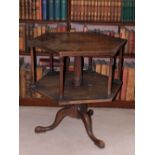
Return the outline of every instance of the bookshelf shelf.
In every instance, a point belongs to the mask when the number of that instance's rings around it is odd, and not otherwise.
[[[35,24],[33,23],[40,24],[52,24],[65,23],[68,21],[64,20],[32,20],[24,19],[20,19],[19,22],[20,23]]]
[[[21,106],[42,106],[57,107],[61,107],[59,106],[54,102],[53,102],[48,98],[29,98],[23,97],[25,98],[19,98],[20,107]],[[111,102],[103,102],[103,103],[89,104],[91,105],[87,104],[91,107],[112,107],[112,108],[114,107],[119,108],[117,107],[122,108],[135,108],[135,101],[131,100],[133,101],[125,101],[119,100],[115,100]]]
[[[30,56],[30,52],[20,51],[19,50],[19,55],[22,56]],[[125,54],[124,53],[123,58],[135,58],[135,54]],[[41,52],[43,53],[39,52],[41,53],[37,53],[37,56],[49,56],[49,53],[47,52]]]
[[[102,21],[104,22],[100,21],[94,21],[96,22],[92,21],[71,21],[71,23],[84,24],[97,25],[105,25],[118,26],[135,26],[135,22],[106,22]]]

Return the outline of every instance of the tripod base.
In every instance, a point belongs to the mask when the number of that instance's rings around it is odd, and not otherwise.
[[[35,133],[40,133],[48,131],[53,129],[56,128],[63,119],[64,117],[69,116],[75,118],[81,119],[83,122],[88,135],[90,138],[95,144],[96,145],[100,148],[104,148],[105,147],[105,143],[101,140],[97,139],[94,135],[92,129],[92,122],[91,117],[93,114],[93,110],[88,110],[88,109],[87,105],[83,104],[81,105],[77,105],[67,106],[64,108],[60,109],[57,113],[54,121],[53,124],[50,125],[45,127],[41,126],[37,126],[35,129]]]

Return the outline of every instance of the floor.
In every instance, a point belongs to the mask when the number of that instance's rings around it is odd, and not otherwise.
[[[100,149],[91,141],[87,135],[82,121],[74,118],[66,117],[57,128],[52,131],[40,134],[34,134],[34,127],[38,125],[47,125],[51,124],[55,117],[55,115],[59,108],[45,107],[20,107],[19,115],[20,121],[20,125],[19,140],[20,144],[19,149],[20,155],[134,155],[135,149],[135,137],[134,133],[135,127],[135,113],[134,109],[128,109],[106,108],[90,108],[94,110],[94,115],[92,116],[93,126],[93,130],[96,137],[105,141],[106,146],[104,149]]]

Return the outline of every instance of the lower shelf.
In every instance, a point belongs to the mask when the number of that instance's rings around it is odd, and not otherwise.
[[[73,85],[74,74],[71,72],[67,73],[65,77],[64,95],[63,99],[59,99],[59,73],[51,72],[44,77],[39,81],[36,84],[35,91],[36,91],[48,97],[52,100],[51,101],[55,102],[60,105],[77,104],[91,104],[104,102],[108,102],[113,100],[117,93],[120,89],[122,83],[118,80],[113,80],[111,95],[108,95],[108,77],[106,76],[101,75],[94,72],[84,72],[83,75],[83,81],[81,86],[77,87]]]
[[[59,106],[50,100],[51,99],[45,98],[19,98],[19,105],[22,106],[42,106],[55,107],[59,107]],[[115,100],[111,102],[96,103],[94,104],[87,104],[91,107],[103,107],[118,108],[135,108],[135,101],[127,101]]]

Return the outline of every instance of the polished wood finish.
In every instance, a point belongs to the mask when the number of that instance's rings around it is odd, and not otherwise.
[[[83,70],[82,65],[82,57],[78,57],[80,56],[76,57],[75,56],[74,67],[75,73],[74,77],[74,81],[73,82],[75,86],[81,86],[82,84],[82,68]]]
[[[69,26],[71,23],[83,24],[86,23],[84,24],[97,25],[107,25],[111,26],[109,25],[120,26],[135,26],[135,22],[108,22],[92,21],[76,21],[66,20],[68,21],[64,20],[65,21],[59,20],[55,21],[47,20],[35,20],[25,19],[21,19],[20,18],[19,23],[26,23],[30,24],[28,23],[33,24],[33,23],[44,24],[51,24],[66,23],[66,21]]]
[[[113,100],[120,89],[122,84],[121,80],[113,80],[113,66],[117,55],[120,54],[120,64],[122,64],[122,56],[123,48],[127,40],[115,38],[103,35],[94,33],[48,33],[34,39],[28,42],[30,48],[38,47],[47,50],[51,55],[55,54],[60,57],[60,73],[50,72],[43,78],[37,82],[33,81],[35,84],[35,88],[34,90],[39,92],[46,96],[48,96],[51,100],[59,105],[66,106],[57,113],[54,123],[52,125],[44,127],[38,125],[35,129],[35,133],[45,132],[54,128],[58,126],[58,125],[64,117],[69,116],[76,118],[80,118],[83,122],[86,129],[87,133],[90,138],[99,148],[105,148],[105,143],[94,136],[92,129],[92,125],[91,116],[94,112],[91,110],[87,111],[87,104],[94,103],[108,102]],[[106,56],[110,57],[109,73],[109,77],[100,75],[91,71],[83,72],[82,67],[83,57],[85,56],[91,57],[96,56]],[[64,67],[66,57],[71,57],[69,56],[74,56],[75,62],[74,66],[75,68],[74,73],[69,72],[65,72]],[[36,75],[34,72],[35,62],[35,50],[31,54],[33,80]]]
[[[58,105],[56,102],[52,102],[49,98],[19,98],[20,107],[21,106],[40,106],[55,107],[63,107],[62,105]],[[112,108],[130,108],[134,109],[135,107],[135,101],[125,101],[119,100],[115,100],[110,102],[109,101],[107,102],[103,102],[91,104],[88,104],[90,108],[91,107],[96,107],[105,108],[103,107]]]
[[[31,64],[32,62],[31,66],[31,70],[32,80],[32,84],[35,85],[36,81],[36,52],[35,48],[32,48],[31,51]]]
[[[100,57],[105,56],[109,57],[113,57],[116,56],[120,49],[125,45],[126,41],[125,39],[116,38],[104,35],[105,34],[91,33],[86,33],[76,32],[70,33],[72,32],[68,32],[66,33],[47,33],[30,41],[28,41],[28,46],[31,47],[36,47],[47,50],[48,51],[51,53],[55,54],[62,57],[65,56],[81,56],[86,57],[84,56]]]
[[[112,58],[110,58],[109,70],[108,83],[108,95],[109,97],[112,93],[112,87],[113,73],[113,67],[114,59]]]
[[[60,76],[56,78],[60,78],[60,79],[59,82],[60,80],[59,89],[59,95],[61,100],[64,96],[64,57],[61,57],[60,60]],[[54,89],[53,87],[52,89]],[[51,80],[51,82],[52,82],[52,81]],[[49,89],[49,91],[50,91],[50,90]],[[52,91],[52,90],[51,89],[51,91]]]
[[[47,96],[50,99],[54,102],[60,105],[72,104],[76,104],[83,103],[83,104],[88,103],[92,104],[97,103],[111,101],[113,100],[120,88],[122,83],[118,80],[114,80],[113,83],[111,91],[112,92],[110,96],[109,97],[107,92],[108,88],[108,78],[107,76],[103,76],[94,72],[89,71],[85,71],[84,73],[83,71],[83,82],[81,86],[76,87],[74,84],[74,73],[72,72],[67,72],[65,75],[65,81],[64,86],[65,90],[64,92],[64,96],[60,101],[59,94],[59,73],[55,72],[50,72],[38,82],[36,84],[35,91],[37,91],[43,95]]]
[[[123,72],[122,74],[123,69],[122,71],[123,61],[123,56],[124,46],[120,51],[119,55],[119,59],[118,72],[118,76],[119,80],[122,80],[122,76]]]
[[[87,105],[75,105],[71,106],[67,106],[59,110],[57,113],[54,121],[51,125],[47,126],[37,126],[35,129],[35,133],[40,133],[48,131],[53,129],[56,128],[65,117],[68,116],[75,118],[80,118],[83,122],[88,135],[94,143],[96,145],[100,148],[104,148],[105,147],[105,143],[101,140],[97,139],[94,135],[92,129],[92,124],[91,115],[93,115],[93,110],[87,110]]]

